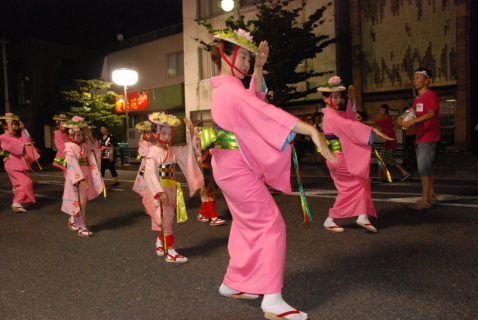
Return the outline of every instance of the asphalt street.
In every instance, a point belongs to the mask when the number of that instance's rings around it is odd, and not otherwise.
[[[150,219],[144,212],[140,199],[131,189],[136,171],[119,169],[120,186],[109,190],[106,198],[101,197],[87,203],[87,221],[95,235],[91,238],[79,237],[67,227],[67,215],[60,211],[63,177],[59,170],[47,167],[33,177],[37,203],[25,205],[28,213],[13,213],[10,207],[12,196],[10,183],[4,171],[0,171],[0,319],[155,319],[194,320],[227,319],[233,320],[264,319],[260,307],[261,300],[241,300],[222,297],[217,293],[228,263],[227,240],[232,220],[220,192],[217,205],[219,216],[227,220],[227,225],[213,227],[195,220],[201,203],[199,196],[185,198],[190,221],[175,226],[176,250],[190,259],[186,264],[167,263],[155,254],[154,245],[155,235],[150,229]],[[413,178],[404,182],[372,183],[373,198],[379,217],[372,220],[380,233],[374,234],[356,225],[353,218],[338,222],[346,232],[335,233],[325,230],[322,225],[334,200],[336,192],[330,177],[311,167],[302,179],[314,222],[303,225],[296,178],[291,178],[295,192],[289,195],[272,191],[286,221],[288,242],[283,294],[285,301],[309,314],[310,319],[478,319],[478,179],[437,179],[437,190],[441,203],[428,210],[414,211],[406,207],[420,196],[421,188],[419,179]],[[112,183],[111,177],[107,171],[106,183]]]

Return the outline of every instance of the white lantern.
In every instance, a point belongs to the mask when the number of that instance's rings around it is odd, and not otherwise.
[[[138,79],[138,74],[136,71],[123,68],[122,69],[113,71],[112,76],[113,82],[116,84],[124,86],[129,86],[134,84],[137,83]]]
[[[234,6],[234,0],[222,0],[221,3],[221,7],[224,11],[228,12],[232,10],[233,10]]]

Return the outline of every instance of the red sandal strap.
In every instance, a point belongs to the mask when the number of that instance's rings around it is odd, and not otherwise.
[[[171,260],[175,261],[179,258],[183,258],[185,257],[177,253],[175,256],[173,256],[168,253],[168,258]]]
[[[291,311],[285,312],[281,314],[275,315],[278,317],[280,317],[278,318],[284,317],[291,314],[297,314],[301,312],[297,309]]]

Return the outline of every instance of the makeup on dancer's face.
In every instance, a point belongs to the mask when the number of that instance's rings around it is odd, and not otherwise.
[[[163,126],[160,130],[160,140],[161,140],[165,142],[170,142],[172,138],[172,129],[171,127]]]
[[[75,141],[78,142],[82,142],[84,140],[85,136],[84,132],[82,131],[84,130],[77,130],[75,133]]]

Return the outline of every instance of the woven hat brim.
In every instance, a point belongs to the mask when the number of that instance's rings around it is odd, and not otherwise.
[[[4,116],[0,116],[0,120],[20,120],[20,118],[16,117],[18,118]]]
[[[149,121],[150,121],[157,125],[164,126],[173,127],[177,127],[181,124],[176,125],[162,124],[164,123],[157,122],[153,120],[150,119]]]
[[[257,55],[260,53],[256,47],[245,46],[247,45],[238,42],[237,39],[229,37],[218,37],[216,34],[215,38],[221,40],[227,41],[239,46],[251,52],[252,54]]]
[[[95,126],[83,125],[77,126],[79,125],[62,125],[62,127],[69,128],[85,128],[87,127],[91,129],[96,127]]]
[[[337,87],[333,88],[325,87],[319,87],[317,90],[321,92],[333,92],[344,91],[347,89],[344,87]]]

